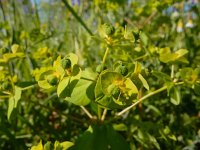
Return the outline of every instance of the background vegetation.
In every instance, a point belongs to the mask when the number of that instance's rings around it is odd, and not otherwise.
[[[166,0],[159,1],[155,0],[71,0],[0,0],[0,93],[0,149],[14,149],[18,150],[25,149],[37,144],[42,140],[44,145],[47,141],[56,142],[70,141],[76,144],[72,149],[80,149],[87,145],[89,150],[95,145],[95,149],[141,149],[172,149],[176,150],[183,149],[200,149],[200,70],[200,6],[198,0],[178,1]],[[115,68],[116,62],[127,64],[131,75],[141,74],[144,79],[131,78],[139,91],[136,95],[138,99],[164,86],[164,89],[122,114],[115,115],[123,109],[108,109],[106,118],[101,121],[92,116],[99,116],[97,103],[93,101],[83,102],[84,106],[73,105],[73,101],[60,97],[55,88],[45,89],[38,84],[37,76],[39,68],[52,66],[59,55],[63,57],[72,52],[78,56],[78,64],[82,70],[89,67],[93,76],[98,65],[102,63],[108,68]],[[102,37],[101,28],[104,23],[111,24],[115,29],[115,34],[117,29],[123,30],[120,36],[110,37],[118,42],[111,44]],[[107,47],[111,50],[108,54],[104,63],[105,53]],[[92,117],[85,115],[88,109]],[[109,141],[110,145],[105,144],[105,139]],[[94,94],[91,88],[90,93]]]

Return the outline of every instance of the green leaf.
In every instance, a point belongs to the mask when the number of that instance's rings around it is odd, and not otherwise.
[[[63,149],[61,150],[66,150],[73,146],[74,144],[75,143],[68,141],[66,141],[59,144],[61,145]]]
[[[190,84],[195,84],[195,83],[197,80],[199,76],[199,72],[198,69],[193,70],[192,68],[184,68],[180,70],[180,75],[182,79],[183,79],[185,83]]]
[[[125,83],[125,87],[127,91],[129,97],[130,96],[133,94],[137,94],[138,92],[138,90],[134,83],[132,82],[130,78],[126,78],[125,82],[123,83]]]
[[[52,149],[52,145],[51,142],[48,141],[44,146],[44,150],[51,150]]]
[[[21,58],[25,57],[25,54],[21,52],[17,52],[19,53],[9,53],[3,54],[3,59],[7,62],[16,58]]]
[[[138,92],[138,90],[134,83],[129,79],[131,78],[126,78],[124,77],[119,73],[107,70],[105,70],[100,74],[95,87],[95,101],[99,104],[105,107],[113,109],[122,108],[126,106],[131,104],[135,99]],[[116,88],[120,90],[118,97],[116,97],[116,92],[113,96],[113,92],[114,92]]]
[[[137,62],[135,63],[134,74],[137,75],[140,73],[141,73],[142,69],[142,65],[139,63]]]
[[[177,54],[176,60],[177,59],[178,59],[182,57],[188,53],[188,50],[184,49],[180,49],[174,53]]]
[[[141,74],[138,75],[138,76],[144,87],[148,90],[149,90],[149,86],[147,82]]]
[[[146,46],[148,45],[148,39],[147,35],[143,32],[140,32],[139,36],[140,34],[140,39],[143,45]]]
[[[71,75],[63,78],[59,83],[58,85],[57,92],[58,96],[63,98],[70,97],[71,97],[71,95],[73,91],[81,76],[81,70],[79,66],[78,65],[74,65],[73,68]]]
[[[159,59],[160,59],[161,62],[168,63],[172,63],[179,62],[188,63],[187,59],[182,56],[185,56],[188,52],[189,51],[185,49],[181,49],[175,52],[176,53],[171,53],[170,49],[169,48],[161,50]],[[164,51],[167,50],[167,52]]]
[[[41,67],[39,70],[38,68],[34,70],[33,70],[32,74],[35,78],[36,81],[43,80],[45,79],[45,76],[52,74],[54,71],[52,67],[50,66],[46,67]]]
[[[101,125],[103,126],[96,125],[92,125],[94,126],[90,126],[86,132],[84,132],[84,134],[78,138],[78,139],[75,143],[75,145],[68,149],[71,150],[110,150],[108,149],[117,150],[130,150],[130,147],[123,137],[113,129],[113,127],[109,125]]]
[[[15,103],[14,107],[17,108],[18,101],[21,99],[22,89],[19,87],[15,86],[15,93],[14,97]]]
[[[20,88],[16,86],[15,87],[15,92],[13,97],[10,97],[8,104],[8,108],[7,117],[9,121],[14,110],[15,109],[17,108],[18,103],[21,98],[21,94],[22,92],[21,88]]]
[[[40,140],[40,143],[36,146],[31,147],[31,150],[43,150],[42,140],[41,142]]]
[[[54,150],[63,150],[63,149],[59,142],[57,141],[55,141],[54,146]]]
[[[129,145],[123,137],[118,133],[114,130],[112,126],[108,125],[107,128],[107,139],[110,146],[109,145],[110,149],[117,150],[124,150],[122,149],[126,150],[130,150],[130,146]]]
[[[159,108],[156,107],[152,105],[148,105],[148,109],[152,110],[154,112],[158,115],[161,116],[162,114],[159,109]]]
[[[152,75],[153,75],[160,80],[161,80],[165,82],[172,82],[172,80],[170,76],[162,72],[158,71],[152,71]]]
[[[47,81],[48,80],[40,80],[39,82],[38,80],[38,84],[41,88],[45,89],[49,89],[53,87],[53,86],[50,85]]]
[[[121,123],[117,124],[113,124],[113,128],[117,131],[127,131],[128,129],[128,128],[124,123]]]
[[[123,76],[119,73],[109,71],[106,71],[102,72],[100,76],[101,76],[101,86],[104,94],[109,95],[110,95],[108,87],[111,85],[116,84],[121,84],[123,81]]]
[[[97,73],[93,72],[92,70],[88,68],[82,72],[81,79],[79,80],[71,94],[71,97],[68,97],[64,99],[66,100],[73,103],[73,104],[80,105],[86,105],[90,103],[90,101],[95,99],[94,92],[95,84],[95,80],[97,76]]]
[[[171,51],[169,47],[165,47],[163,48],[159,48],[158,51],[159,54],[170,54],[171,52]]]
[[[97,80],[97,82],[95,88],[95,98],[96,100],[95,101],[104,97],[104,95],[101,84],[101,76],[99,76]]]
[[[125,104],[121,101],[121,100],[113,98],[114,97],[110,97],[105,95],[104,96],[100,98],[95,100],[97,103],[103,107],[104,107],[108,109],[120,109],[125,107],[127,105]],[[129,102],[128,100],[129,104],[131,104],[130,100]]]
[[[177,141],[177,139],[175,135],[168,135],[169,138],[175,141]]]
[[[179,105],[181,101],[181,97],[179,89],[176,87],[174,87],[172,93],[170,95],[170,99],[171,103],[173,103],[175,105]]]
[[[160,150],[160,146],[155,137],[148,133],[147,135],[151,143],[153,143],[154,146],[159,150]]]
[[[164,53],[159,55],[161,56],[159,58],[161,62],[166,63],[174,61],[177,57],[177,56],[178,55],[169,53],[165,54]]]
[[[19,47],[19,45],[17,44],[13,44],[11,47],[11,51],[14,53],[16,53],[18,51]]]
[[[65,74],[65,70],[62,68],[61,63],[61,56],[58,56],[56,60],[54,62],[53,67],[57,74],[59,74],[61,79],[63,78]]]
[[[28,82],[29,81],[25,82],[18,82],[17,85],[19,87],[23,90],[25,90],[31,88],[35,85],[36,85],[36,82],[30,82],[32,81]]]
[[[77,64],[78,62],[78,56],[77,55],[73,53],[70,53],[64,57],[67,58],[71,60],[71,65],[73,70],[73,66]]]
[[[70,95],[69,88],[68,84],[69,86],[70,81],[70,77],[64,77],[63,80],[62,79],[58,85],[57,90],[57,95],[60,97],[67,97],[68,96],[69,98]]]
[[[8,107],[7,116],[8,120],[10,120],[11,114],[13,111],[15,104],[15,102],[14,97],[10,97],[8,103]]]

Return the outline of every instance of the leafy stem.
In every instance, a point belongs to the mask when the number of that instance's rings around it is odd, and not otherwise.
[[[132,108],[144,100],[154,95],[163,91],[167,89],[167,85],[164,86],[146,95],[142,97],[136,102],[126,108],[120,112],[117,113],[116,116],[120,116],[131,109]],[[184,83],[185,82],[177,82],[179,83],[175,83],[175,85],[180,85]]]
[[[98,119],[102,120],[102,122],[105,118],[107,111],[108,110],[104,109],[103,116],[101,116],[102,110],[100,106],[99,105],[98,103]],[[109,52],[109,48],[107,47],[103,57],[102,64],[103,68],[105,64],[105,62]]]

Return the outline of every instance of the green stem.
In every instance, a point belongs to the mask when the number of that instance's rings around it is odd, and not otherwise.
[[[120,112],[117,113],[116,116],[120,116],[131,109],[132,108],[144,100],[154,95],[163,91],[167,89],[167,86],[165,86],[161,87],[161,88],[154,91],[146,95],[141,98],[136,102],[126,108]],[[179,83],[175,83],[175,85],[180,85],[184,83],[182,82],[177,82]]]
[[[77,20],[86,30],[92,37],[93,33],[91,31],[84,22],[77,14],[74,10],[69,4],[66,0],[62,0],[62,1],[65,5],[67,8]]]
[[[175,68],[174,64],[172,64],[171,69],[171,76],[172,80],[174,77],[174,66]]]
[[[99,104],[97,108],[98,110],[98,117],[99,121],[101,118],[101,114],[102,110]]]
[[[105,52],[104,55],[102,62],[103,67],[104,66],[107,56],[108,56],[109,48],[107,47]]]
[[[37,0],[34,0],[35,13],[36,17],[36,26],[39,27],[40,27],[40,19],[38,9],[38,5],[36,1]]]
[[[6,22],[6,17],[5,12],[3,6],[2,1],[0,0],[0,5],[2,12],[4,21]]]
[[[107,110],[104,110],[103,116],[101,117],[102,110],[100,106],[98,104],[98,119],[100,120],[104,120],[105,118],[105,116],[107,112]],[[108,55],[109,49],[108,47],[107,47],[103,57],[102,64],[104,67],[106,59]]]

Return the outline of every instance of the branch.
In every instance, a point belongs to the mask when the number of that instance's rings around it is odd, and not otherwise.
[[[70,6],[66,0],[62,0],[62,1],[65,5],[67,8],[77,20],[86,30],[92,37],[93,33],[91,31],[84,22],[81,18],[81,16],[80,18],[71,6]]]
[[[102,121],[104,121],[107,113],[107,109],[105,108],[102,115],[101,120]]]
[[[142,23],[144,24],[141,24],[140,28],[142,28],[150,22],[154,17],[157,13],[157,11],[155,11]]]
[[[115,115],[120,116],[135,106],[144,100],[152,96],[153,95],[157,94],[158,93],[167,89],[167,86],[165,86],[157,90],[155,90],[155,91],[148,94],[139,99],[139,100],[131,105],[120,112]]]
[[[80,106],[81,108],[91,120],[92,119],[94,118],[91,114],[84,106]]]
[[[167,89],[167,86],[163,86],[163,87],[152,92],[146,95],[141,98],[136,102],[126,108],[120,112],[117,113],[116,116],[120,116],[131,109],[132,108],[144,100],[154,95],[163,91]],[[185,82],[178,82],[173,84],[177,85],[180,85],[184,83]]]

